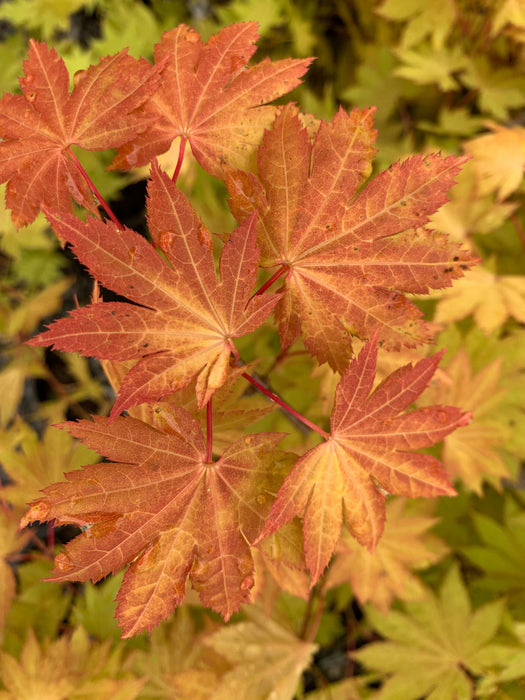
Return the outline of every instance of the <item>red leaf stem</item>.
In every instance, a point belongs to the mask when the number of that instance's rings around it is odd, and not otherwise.
[[[109,217],[116,225],[119,229],[123,229],[123,225],[119,221],[91,179],[74,153],[69,149],[67,153],[81,175],[86,182],[89,188],[95,196]]]
[[[212,400],[211,397],[206,405],[207,415],[207,432],[206,436],[207,440],[207,445],[206,460],[208,463],[212,461],[213,434],[213,419]]]
[[[261,295],[270,287],[272,286],[275,281],[288,271],[288,266],[283,264],[261,287],[258,291],[253,294],[251,298]]]
[[[269,390],[251,376],[243,372],[241,376],[263,393],[265,395],[280,406],[289,413],[327,440],[330,438],[330,435],[325,431],[298,412],[290,406],[278,396]]]
[[[187,137],[181,137],[179,147],[179,151],[177,163],[171,180],[175,183],[176,182],[181,169],[184,158],[185,149],[187,141]]]

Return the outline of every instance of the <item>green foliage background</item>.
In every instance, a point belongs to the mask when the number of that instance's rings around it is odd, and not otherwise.
[[[255,608],[224,626],[193,599],[150,636],[121,642],[113,613],[119,576],[97,585],[66,586],[44,583],[54,546],[45,531],[17,532],[17,523],[27,501],[65,472],[94,460],[87,450],[48,425],[108,410],[112,397],[100,368],[83,358],[49,353],[22,345],[45,320],[89,296],[88,284],[40,219],[17,233],[6,210],[0,208],[0,340],[0,454],[4,483],[0,513],[0,640],[0,700],[122,698],[216,700],[233,695],[257,700],[318,699],[437,700],[486,698],[525,699],[525,483],[522,464],[525,456],[525,220],[523,174],[525,159],[525,0],[280,0],[184,1],[154,0],[13,0],[0,4],[0,91],[16,92],[29,36],[54,44],[72,73],[127,45],[132,55],[150,57],[161,32],[185,21],[207,37],[228,23],[257,19],[262,34],[257,57],[318,57],[304,83],[291,97],[306,111],[330,120],[338,106],[377,106],[378,171],[407,154],[439,150],[473,155],[446,205],[435,218],[434,227],[462,241],[482,258],[482,277],[454,297],[435,298],[421,307],[444,327],[438,343],[448,348],[444,364],[450,388],[432,387],[439,400],[472,410],[475,418],[458,443],[448,442],[443,457],[457,478],[458,498],[408,506],[407,516],[433,518],[426,559],[408,564],[413,595],[397,595],[389,614],[378,612],[375,602],[356,598],[348,582],[314,589],[308,601],[280,591],[266,593],[260,606],[274,608],[270,622]],[[182,185],[212,231],[232,229],[222,185],[191,165],[183,172]],[[317,390],[332,381],[326,372],[311,381],[307,360],[290,373],[285,365],[275,372],[275,387],[296,409],[326,415]],[[146,172],[105,172],[111,154],[82,154],[83,163],[106,200],[117,200],[125,187],[147,176]],[[263,334],[251,340],[254,358],[275,339]],[[264,425],[291,432],[285,418],[274,412]]]

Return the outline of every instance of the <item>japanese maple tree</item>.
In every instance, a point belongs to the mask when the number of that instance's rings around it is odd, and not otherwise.
[[[31,221],[39,210],[96,281],[92,304],[76,309],[33,338],[29,344],[100,358],[118,394],[109,416],[59,425],[108,460],[67,474],[67,480],[47,487],[22,520],[23,526],[38,520],[78,526],[82,531],[56,558],[52,580],[96,581],[127,566],[117,611],[124,637],[150,630],[179,606],[190,584],[204,603],[227,618],[259,595],[265,578],[317,584],[336,550],[343,524],[361,545],[372,551],[383,534],[387,494],[426,498],[455,493],[448,475],[434,456],[416,451],[430,447],[469,421],[470,415],[452,406],[411,407],[433,377],[441,354],[402,367],[376,384],[376,354],[431,342],[435,328],[407,296],[449,287],[477,260],[454,241],[427,228],[429,219],[443,204],[465,158],[436,154],[409,158],[370,179],[375,151],[374,109],[339,111],[331,121],[318,121],[291,104],[279,107],[266,104],[297,86],[311,60],[266,60],[248,67],[258,34],[255,22],[227,26],[205,44],[194,30],[182,25],[166,33],[155,48],[155,66],[122,53],[105,58],[78,76],[71,95],[66,67],[53,49],[32,41],[20,95],[5,95],[0,102],[0,180],[7,181],[7,203],[18,226]],[[319,364],[326,363],[340,375],[329,426],[300,413],[271,388],[272,370],[262,378],[243,354],[244,338],[274,328],[281,342],[267,366],[275,367],[298,341]],[[72,145],[91,150],[119,148],[112,167],[126,169],[151,163],[147,206],[149,241],[119,222],[81,165]],[[238,227],[231,233],[212,236],[176,183],[188,145],[201,167],[226,183]],[[248,425],[266,412],[242,401],[254,388],[302,426],[310,438],[298,453],[279,449],[283,432],[241,429],[223,430],[233,403]],[[179,138],[179,154],[173,174],[164,172],[156,159]],[[97,282],[129,301],[103,301]],[[73,213],[72,199],[89,210],[85,220]],[[354,353],[352,338],[365,341],[359,354]]]

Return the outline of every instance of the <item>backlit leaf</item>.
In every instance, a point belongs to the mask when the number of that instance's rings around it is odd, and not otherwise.
[[[469,415],[456,408],[437,406],[404,413],[429,383],[440,359],[439,355],[419,361],[415,366],[407,365],[391,374],[373,392],[377,355],[375,336],[351,364],[338,385],[331,420],[331,434],[325,442],[310,450],[298,460],[280,489],[258,541],[276,530],[297,515],[302,515],[306,562],[314,583],[319,579],[337,545],[343,521],[358,542],[373,551],[383,532],[385,517],[385,491],[407,497],[431,497],[454,494],[448,475],[434,456],[413,452],[442,440],[449,432],[469,421]]]
[[[136,110],[159,86],[158,68],[153,68],[143,58],[138,61],[127,55],[125,49],[116,55],[102,58],[96,66],[91,66],[76,77],[75,86],[70,95],[69,89],[70,79],[64,62],[53,49],[30,38],[29,58],[24,62],[24,78],[20,79],[23,95],[5,94],[0,101],[0,182],[7,181],[6,206],[12,210],[13,221],[19,226],[32,222],[43,204],[62,211],[72,211],[71,198],[91,211],[97,211],[89,188],[67,153],[70,146],[76,144],[87,150],[100,150],[121,145],[150,124],[152,119],[139,114]]]
[[[244,601],[248,603],[253,582],[253,564],[248,540],[254,540],[268,511],[268,498],[256,498],[271,485],[281,463],[274,449],[282,435],[262,433],[245,437],[230,446],[216,463],[207,458],[204,437],[197,423],[182,409],[173,408],[175,423],[170,432],[162,432],[133,418],[118,417],[112,424],[102,417],[62,425],[74,436],[113,461],[89,466],[67,475],[68,482],[56,484],[44,490],[45,496],[34,502],[23,523],[55,519],[57,524],[73,523],[85,530],[56,557],[52,581],[98,580],[132,562],[125,575],[118,597],[117,615],[126,638],[144,629],[150,630],[164,618],[168,617],[184,596],[187,578],[199,592],[202,602],[228,619]]]
[[[70,318],[59,320],[49,330],[30,340],[32,345],[49,345],[65,351],[76,351],[102,359],[122,361],[134,358],[142,358],[126,376],[112,410],[112,417],[131,406],[144,402],[152,402],[184,387],[197,375],[196,391],[200,408],[207,403],[215,391],[226,381],[233,344],[232,339],[252,332],[265,320],[279,298],[275,295],[249,297],[257,275],[258,250],[255,244],[255,217],[251,217],[233,233],[223,249],[218,280],[213,257],[211,237],[184,196],[164,173],[156,166],[149,188],[149,225],[152,238],[164,255],[166,260],[142,237],[130,229],[118,230],[115,225],[91,219],[84,223],[72,216],[47,213],[58,234],[71,243],[76,254],[98,281],[135,303],[100,302],[71,312]]]
[[[256,49],[255,43],[259,35],[256,22],[244,22],[226,27],[204,43],[196,31],[185,25],[181,25],[165,33],[155,48],[155,64],[167,62],[162,71],[162,87],[144,106],[145,113],[156,124],[121,148],[112,166],[123,169],[147,164],[156,156],[168,150],[176,137],[188,139],[195,157],[205,170],[215,175],[221,175],[221,164],[228,163],[235,167],[249,169],[264,129],[270,125],[277,109],[266,104],[296,87],[312,59],[285,59],[273,62],[268,58],[253,66],[246,65]]]
[[[375,133],[372,127],[373,109],[354,110],[348,115],[341,109],[330,123],[322,123],[312,144],[293,107],[285,107],[277,118],[272,131],[266,132],[259,154],[258,176],[233,171],[228,178],[232,211],[241,222],[254,210],[258,210],[262,264],[273,269],[281,267],[285,280],[283,298],[276,307],[282,343],[285,349],[302,333],[306,348],[322,362],[328,361],[332,368],[343,373],[351,356],[350,334],[366,338],[379,326],[381,342],[387,347],[413,346],[431,338],[431,329],[421,321],[421,312],[396,290],[426,293],[429,289],[449,286],[473,260],[460,247],[440,236],[420,228],[443,203],[463,160],[434,154],[424,158],[417,156],[395,165],[369,182],[352,201],[356,191],[370,173]]]

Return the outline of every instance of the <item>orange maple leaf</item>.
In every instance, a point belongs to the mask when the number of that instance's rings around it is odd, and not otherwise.
[[[120,149],[111,167],[125,169],[147,164],[156,156],[168,150],[176,137],[189,140],[195,159],[211,174],[220,176],[222,164],[228,163],[237,168],[249,169],[265,128],[270,126],[278,108],[264,104],[281,96],[296,87],[313,59],[285,59],[273,62],[268,58],[250,68],[246,65],[256,49],[255,43],[259,37],[256,21],[229,25],[204,43],[196,31],[183,24],[164,34],[160,43],[155,46],[155,62],[166,64],[162,71],[162,86],[144,107],[145,113],[152,116],[155,123],[143,134],[136,137]]]
[[[375,131],[372,127],[373,109],[354,110],[348,115],[341,108],[330,123],[322,122],[312,143],[293,106],[286,106],[276,119],[272,130],[266,132],[258,156],[258,177],[248,173],[230,171],[227,178],[232,210],[238,221],[243,221],[254,209],[259,211],[259,240],[262,265],[277,268],[276,275],[285,274],[284,296],[275,309],[283,346],[288,347],[301,332],[307,349],[322,363],[327,361],[333,369],[344,372],[352,353],[350,335],[368,338],[375,328],[380,328],[380,341],[390,349],[409,347],[430,339],[432,328],[421,320],[421,312],[396,289],[411,293],[426,293],[429,289],[449,286],[475,259],[446,237],[421,228],[447,198],[446,194],[465,159],[438,155],[416,156],[395,164],[372,180],[355,196],[358,189],[371,171]]]
[[[228,376],[231,352],[236,352],[232,339],[252,332],[264,321],[278,300],[278,295],[249,296],[257,275],[259,254],[256,244],[255,218],[251,218],[236,230],[224,246],[220,263],[220,282],[217,278],[210,235],[201,223],[191,205],[166,174],[154,165],[148,192],[149,229],[153,239],[165,256],[166,260],[140,235],[129,229],[120,232],[113,224],[92,219],[84,223],[73,216],[47,212],[48,218],[58,235],[71,244],[76,255],[103,285],[135,303],[100,302],[72,311],[69,318],[58,320],[48,330],[28,342],[33,345],[50,345],[64,351],[76,351],[102,359],[118,361],[141,358],[126,375],[111,413],[112,418],[128,407],[144,402],[151,402],[182,388],[198,375],[196,387],[199,408],[203,407]]]
[[[72,198],[90,211],[97,211],[91,192],[73,161],[70,148],[74,143],[88,150],[101,150],[122,145],[152,124],[152,116],[139,113],[137,109],[160,85],[160,66],[153,67],[144,59],[137,60],[126,54],[126,49],[115,55],[102,58],[99,63],[76,75],[74,90],[69,94],[70,78],[65,64],[53,48],[30,38],[29,57],[24,63],[25,77],[20,79],[23,95],[5,94],[0,101],[0,182],[8,181],[6,193],[6,206],[11,209],[13,222],[19,226],[33,222],[42,204],[63,211],[72,211]]]
[[[187,577],[199,592],[202,602],[227,618],[243,603],[249,601],[254,569],[248,541],[254,539],[268,511],[269,502],[266,494],[279,470],[279,459],[274,448],[283,435],[264,433],[247,436],[231,445],[216,462],[208,461],[204,436],[197,422],[183,408],[173,407],[175,431],[163,432],[134,418],[119,417],[112,423],[102,417],[61,424],[68,432],[113,461],[86,466],[80,471],[67,474],[68,482],[55,484],[44,489],[45,496],[34,502],[22,522],[22,527],[33,521],[55,519],[57,524],[73,523],[85,530],[56,557],[52,580],[96,581],[132,562],[119,592],[117,614],[125,637],[151,629],[170,614],[184,597]]]
[[[349,367],[338,385],[331,417],[331,434],[325,442],[309,450],[296,463],[282,486],[256,543],[298,515],[304,516],[303,529],[306,564],[312,576],[312,586],[319,579],[337,545],[343,520],[356,539],[373,551],[383,531],[385,518],[385,498],[382,491],[407,497],[434,497],[440,495],[455,495],[449,476],[433,456],[411,451],[433,445],[458,427],[468,423],[471,415],[453,407],[434,406],[403,413],[424,390],[438,365],[442,353],[420,360],[415,366],[407,365],[393,372],[372,392],[377,358],[377,331]]]

